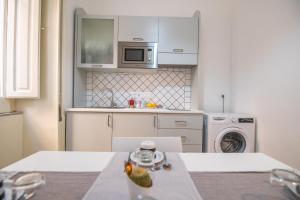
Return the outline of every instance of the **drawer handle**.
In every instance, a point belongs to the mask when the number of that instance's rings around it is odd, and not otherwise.
[[[173,49],[173,52],[177,53],[181,53],[185,50],[181,49]]]
[[[141,38],[133,38],[133,41],[143,41],[145,39]]]
[[[187,121],[177,121],[176,119],[175,123],[187,123]]]
[[[187,126],[187,121],[175,121],[175,124],[178,125],[183,126]]]

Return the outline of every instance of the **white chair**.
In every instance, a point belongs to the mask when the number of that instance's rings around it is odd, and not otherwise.
[[[181,138],[179,137],[113,137],[112,140],[112,151],[115,152],[130,152],[135,150],[140,147],[141,142],[146,141],[151,141],[155,142],[156,146],[156,149],[163,152],[182,152],[182,147]]]

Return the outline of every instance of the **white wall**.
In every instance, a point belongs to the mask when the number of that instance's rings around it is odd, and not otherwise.
[[[0,98],[0,113],[7,112],[8,112],[14,111],[14,107],[15,103],[14,105],[14,100],[10,100],[2,98]]]
[[[200,108],[209,111],[221,111],[221,103],[220,94],[224,93],[228,99],[226,103],[227,111],[230,104],[230,74],[231,22],[231,0],[162,0],[141,1],[139,0],[124,0],[120,1],[116,0],[65,0],[63,7],[63,50],[62,54],[63,62],[63,85],[64,107],[72,107],[72,84],[73,50],[73,22],[74,8],[79,7],[84,8],[88,14],[107,15],[126,15],[149,16],[192,16],[195,10],[200,10],[201,14],[200,36],[199,77],[199,85],[197,93],[199,94],[198,102],[201,102]]]
[[[233,45],[232,89],[233,93],[232,98],[232,111],[252,114],[257,117],[257,148],[258,150],[300,169],[300,128],[299,124],[300,120],[300,18],[300,0],[240,0],[235,3],[236,8],[235,11],[233,27]]]
[[[59,132],[58,127],[58,110],[59,66],[59,30],[60,4],[60,0],[42,0],[42,27],[46,27],[46,30],[41,32],[41,62],[40,66],[41,74],[41,85],[40,89],[41,93],[41,98],[36,100],[16,100],[17,110],[23,111],[24,121],[24,150],[25,156],[40,150],[58,150],[58,136]]]
[[[23,117],[21,113],[17,114],[9,115],[0,115],[0,168],[2,168],[8,165],[21,159],[22,159],[23,155],[23,135],[22,133],[23,125],[22,121]]]

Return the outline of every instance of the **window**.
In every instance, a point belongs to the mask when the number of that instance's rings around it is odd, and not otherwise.
[[[0,0],[0,77],[0,94],[6,98],[38,98],[39,96],[40,71],[39,66],[40,44],[40,24],[41,0]]]
[[[4,82],[4,66],[5,62],[4,62],[5,44],[4,40],[5,34],[5,1],[7,0],[0,0],[0,97],[2,97],[4,96],[3,92]]]

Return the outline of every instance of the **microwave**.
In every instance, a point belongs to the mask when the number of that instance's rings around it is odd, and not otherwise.
[[[119,42],[118,45],[118,67],[121,68],[146,68],[153,69],[157,68],[157,43],[139,42]]]

